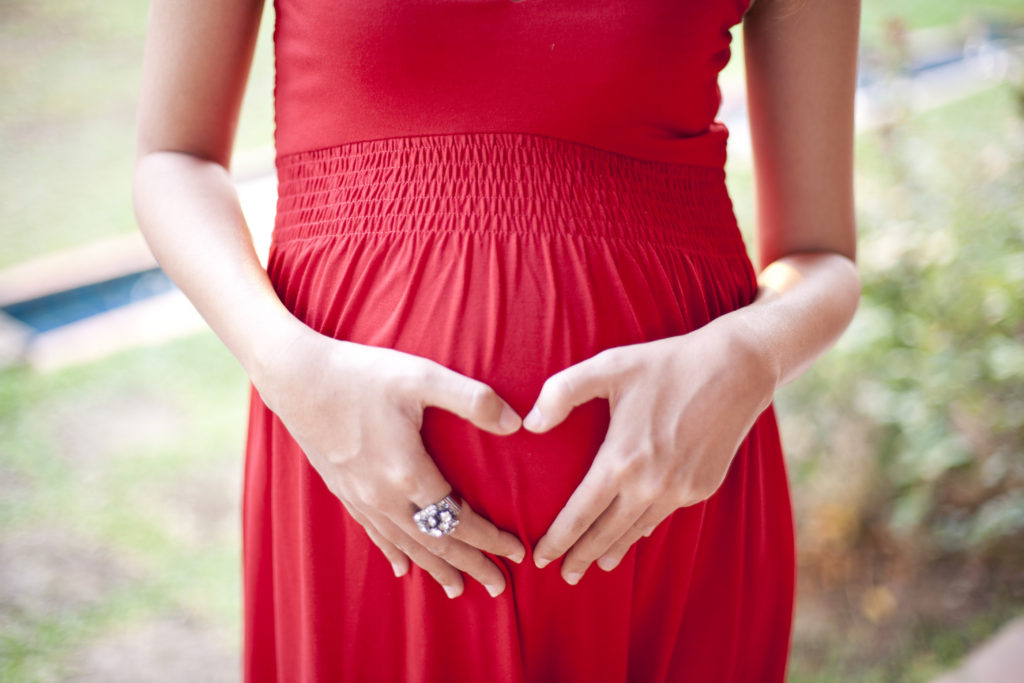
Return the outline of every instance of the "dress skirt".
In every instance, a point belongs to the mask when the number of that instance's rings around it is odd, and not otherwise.
[[[443,409],[427,407],[422,425],[423,442],[452,486],[476,511],[522,539],[529,552],[522,565],[494,557],[509,586],[496,600],[467,575],[464,594],[454,600],[421,568],[396,579],[388,562],[323,483],[286,429],[252,389],[244,487],[244,667],[247,681],[543,682],[592,681],[782,681],[785,675],[794,593],[794,538],[787,477],[773,409],[764,410],[742,444],[720,489],[704,503],[678,510],[632,549],[611,573],[592,566],[576,587],[560,578],[560,560],[538,571],[529,554],[588,470],[610,424],[608,400],[594,398],[546,434],[491,435]],[[331,337],[420,355],[492,386],[522,416],[530,409],[547,377],[606,348],[684,334],[754,300],[758,283],[736,223],[722,168],[650,161],[538,133],[435,134],[372,140],[278,157],[278,210],[267,271],[282,301],[303,323]]]

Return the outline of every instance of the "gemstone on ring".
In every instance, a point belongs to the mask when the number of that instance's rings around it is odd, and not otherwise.
[[[459,522],[458,516],[461,510],[459,506],[450,495],[437,502],[424,507],[414,514],[413,518],[420,531],[434,537],[441,537],[452,533]]]

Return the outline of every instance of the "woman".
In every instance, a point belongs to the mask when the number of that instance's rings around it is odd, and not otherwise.
[[[852,114],[859,7],[855,2],[744,0],[488,0],[379,0],[373,3],[278,0],[275,32],[278,211],[268,268],[258,262],[226,168],[261,13],[259,0],[155,0],[152,6],[141,97],[134,195],[139,223],[160,262],[242,364],[253,382],[244,497],[245,666],[246,680],[523,681],[668,681],[783,680],[789,646],[794,567],[791,511],[771,397],[834,342],[853,316],[859,295],[852,188]],[[743,21],[756,182],[758,272],[747,257],[724,182],[726,128],[713,118],[721,101],[716,76],[729,59],[730,29]]]

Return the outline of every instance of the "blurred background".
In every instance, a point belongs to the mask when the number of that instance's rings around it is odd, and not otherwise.
[[[240,492],[248,384],[239,366],[158,269],[135,226],[130,199],[135,110],[147,9],[136,1],[0,0],[0,469],[0,681],[236,681],[240,628]],[[778,396],[799,532],[799,583],[791,681],[927,681],[963,666],[966,658],[1024,613],[1024,6],[1023,0],[864,0],[857,116],[857,190],[863,299],[855,321],[836,348]],[[258,248],[264,255],[274,210],[272,8],[267,8],[239,131],[233,170]],[[753,224],[752,183],[744,109],[741,35],[736,30],[733,61],[722,76],[723,118],[731,129],[728,175],[737,215],[749,238]]]

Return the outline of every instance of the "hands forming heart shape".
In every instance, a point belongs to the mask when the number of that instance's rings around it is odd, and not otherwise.
[[[721,485],[738,448],[759,414],[770,404],[777,384],[762,350],[750,342],[745,330],[724,316],[689,334],[606,349],[547,378],[525,421],[489,386],[428,359],[395,350],[336,340],[311,331],[294,336],[282,351],[273,375],[253,380],[264,401],[280,418],[322,478],[391,563],[398,577],[408,572],[410,560],[431,574],[452,598],[463,591],[462,571],[475,578],[495,597],[505,589],[505,576],[483,551],[520,563],[526,552],[518,537],[499,529],[464,503],[454,532],[438,539],[421,533],[410,513],[442,498],[452,490],[425,449],[420,434],[425,406],[435,406],[459,415],[485,431],[505,436],[521,429],[540,434],[562,423],[575,407],[598,397],[609,400],[611,423],[587,474],[533,550],[534,563],[541,568],[562,556],[561,575],[569,584],[576,584],[594,561],[602,570],[613,570],[637,539],[649,535],[672,511],[708,499]]]

